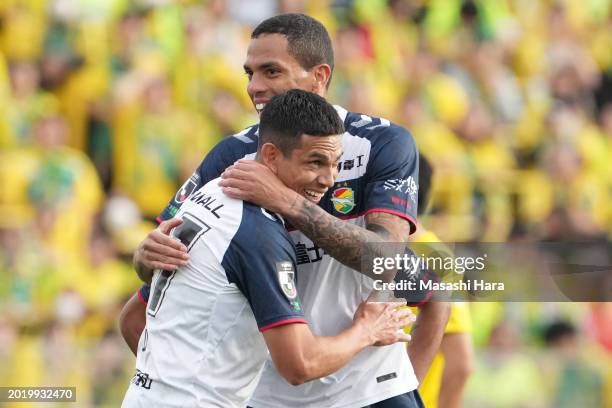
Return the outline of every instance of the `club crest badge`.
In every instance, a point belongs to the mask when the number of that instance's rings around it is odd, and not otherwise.
[[[279,284],[285,295],[289,300],[294,300],[297,296],[297,291],[295,283],[295,273],[292,262],[285,261],[287,262],[280,262],[276,263],[276,267],[278,275]]]
[[[334,205],[335,210],[343,214],[348,214],[355,207],[354,194],[353,189],[346,187],[335,189],[331,199]]]

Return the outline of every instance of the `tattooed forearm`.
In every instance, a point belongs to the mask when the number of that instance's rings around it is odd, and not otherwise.
[[[315,242],[318,246],[322,248],[331,256],[346,265],[358,271],[362,270],[361,260],[363,244],[369,242],[383,242],[382,238],[374,232],[365,229],[332,216],[323,210],[317,205],[305,199],[301,208],[296,217],[290,219],[291,224]]]
[[[369,222],[366,227],[368,231],[369,230],[375,233],[382,238],[387,241],[393,241],[393,237],[391,232],[384,226],[380,224]]]
[[[408,232],[403,236],[404,232],[409,230],[409,226],[404,226],[405,221],[396,216],[376,213],[366,219],[367,229],[341,220],[329,214],[313,203],[304,199],[300,204],[299,209],[289,217],[290,223],[311,239],[331,256],[344,264],[371,277],[374,277],[370,267],[361,264],[365,243],[376,243],[405,241],[408,236]],[[380,253],[380,256],[389,255]]]

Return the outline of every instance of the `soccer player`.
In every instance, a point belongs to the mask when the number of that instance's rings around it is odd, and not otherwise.
[[[314,333],[321,335],[333,335],[349,325],[358,306],[372,292],[373,280],[361,273],[361,260],[364,244],[370,242],[405,242],[416,227],[418,158],[413,138],[406,130],[384,119],[347,111],[340,107],[335,107],[346,126],[342,141],[344,152],[338,165],[339,175],[334,186],[325,193],[309,189],[301,195],[286,187],[267,167],[255,162],[239,163],[226,173],[224,191],[280,214],[295,228],[291,235],[297,251],[298,270],[301,275],[298,284],[306,317]],[[403,345],[367,349],[333,375],[296,387],[291,386],[279,375],[271,362],[266,364],[262,377],[250,405],[254,407],[323,406],[380,406],[407,407],[420,406],[420,399],[416,390],[438,348],[448,316],[448,304],[428,301],[422,305],[412,336],[409,360]],[[318,21],[301,14],[286,14],[269,18],[258,25],[252,33],[244,68],[249,78],[247,90],[256,110],[260,112],[274,95],[296,88],[311,91],[325,97],[334,66],[332,45],[328,33]],[[172,269],[185,263],[188,256],[186,248],[166,235],[176,221],[171,220],[188,196],[201,185],[217,177],[237,160],[255,156],[259,126],[255,125],[219,143],[211,152],[162,213],[160,226],[143,241],[135,254],[134,263],[137,270]],[[122,333],[134,351],[143,326],[144,307],[149,288],[145,286],[125,305],[121,318]],[[313,160],[309,165],[316,169],[322,162]],[[319,206],[307,198],[320,199]]]
[[[297,384],[333,373],[367,346],[391,344],[410,339],[401,329],[411,322],[411,312],[395,308],[401,304],[362,303],[351,326],[334,337],[314,337],[306,324],[295,285],[296,258],[294,248],[282,218],[255,205],[228,197],[222,193],[217,180],[212,180],[187,198],[176,216],[183,221],[171,234],[187,247],[191,255],[188,265],[172,271],[156,271],[148,306],[145,334],[140,339],[136,373],[125,397],[123,407],[243,407],[254,390],[267,356],[266,345],[281,376],[290,383]],[[307,191],[324,192],[333,186],[341,153],[341,136],[343,125],[334,108],[318,95],[299,90],[294,90],[271,99],[261,115],[257,160],[276,174],[287,185],[316,204],[320,198],[308,196]],[[322,162],[316,168],[309,165],[313,159]]]

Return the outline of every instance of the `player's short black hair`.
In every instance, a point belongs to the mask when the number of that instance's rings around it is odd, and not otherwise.
[[[423,155],[419,155],[419,187],[417,205],[418,205],[417,212],[418,215],[422,215],[427,208],[429,201],[433,169],[429,161]]]
[[[292,150],[299,145],[302,135],[306,134],[310,136],[326,136],[342,134],[344,130],[343,123],[334,107],[319,95],[301,90],[296,89],[275,96],[267,102],[260,116],[259,135],[259,148],[265,143],[272,143],[279,148],[286,157],[290,155]]]
[[[309,70],[315,66],[321,64],[326,64],[330,66],[332,73],[334,68],[334,56],[332,44],[329,34],[324,26],[317,20],[309,16],[298,13],[290,13],[274,16],[269,18],[260,23],[253,31],[251,35],[252,40],[263,34],[281,34],[286,36],[288,43],[288,53],[295,58],[304,69]],[[327,85],[331,82],[331,74]]]

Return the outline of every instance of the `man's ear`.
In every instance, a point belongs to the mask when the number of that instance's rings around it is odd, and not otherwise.
[[[331,67],[326,64],[321,64],[311,68],[313,69],[314,79],[312,86],[311,92],[315,93],[321,96],[325,96],[327,89],[327,83],[329,82],[331,75]]]
[[[264,143],[261,147],[260,152],[261,162],[269,168],[274,174],[278,174],[278,165],[280,158],[281,160],[282,152],[278,148],[278,147],[271,143]]]

